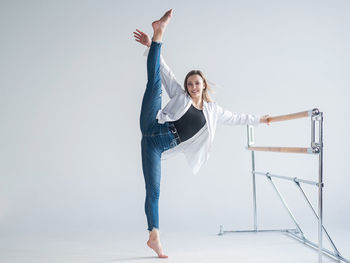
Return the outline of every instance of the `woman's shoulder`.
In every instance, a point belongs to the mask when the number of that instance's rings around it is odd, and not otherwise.
[[[212,101],[208,102],[205,102],[206,106],[207,109],[211,112],[217,112],[219,107],[220,106],[216,103],[218,102]]]
[[[209,101],[211,102],[206,102],[206,103],[209,108],[216,108],[218,106],[217,102],[213,101]]]

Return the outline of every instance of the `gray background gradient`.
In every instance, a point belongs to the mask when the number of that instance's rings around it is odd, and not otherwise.
[[[232,111],[243,113],[278,115],[308,110],[317,107],[324,112],[324,223],[335,239],[344,231],[350,233],[349,162],[349,120],[348,107],[350,75],[350,1],[344,1],[205,1],[1,1],[0,5],[0,232],[2,236],[42,235],[46,236],[87,233],[118,233],[132,231],[146,231],[146,218],[144,212],[145,189],[141,166],[139,115],[142,98],[146,83],[146,59],[143,55],[145,48],[133,40],[132,32],[137,28],[152,34],[151,23],[170,8],[174,8],[174,14],[164,37],[162,53],[181,84],[188,70],[201,69],[210,81],[215,83],[213,99],[220,105]],[[242,229],[252,227],[251,167],[250,154],[246,149],[246,126],[218,126],[210,160],[197,175],[193,175],[183,155],[163,161],[160,204],[160,231],[198,231],[216,233],[222,223],[227,229]],[[256,153],[256,170],[317,180],[317,157],[311,155]],[[301,119],[288,122],[259,125],[256,132],[256,145],[296,146],[308,147],[310,140],[310,119]],[[261,227],[294,227],[266,179],[260,176],[257,180],[259,223]],[[294,185],[284,182],[279,182],[296,216],[313,236],[317,230],[316,223]],[[306,190],[315,205],[317,197],[317,190],[306,185]]]

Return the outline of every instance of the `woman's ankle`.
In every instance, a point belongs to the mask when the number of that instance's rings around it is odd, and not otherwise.
[[[150,239],[159,239],[159,230],[155,228],[153,228],[150,232],[149,230],[149,235]]]
[[[152,38],[152,41],[160,43],[161,41],[162,43],[163,32],[159,31],[157,31],[159,32],[155,31]]]
[[[151,46],[153,42],[158,44],[162,44],[164,42],[160,41],[157,41],[153,39],[153,36],[151,40]]]

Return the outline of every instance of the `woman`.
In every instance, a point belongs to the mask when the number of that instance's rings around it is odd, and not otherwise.
[[[142,103],[140,118],[140,126],[142,134],[141,146],[142,154],[142,165],[146,189],[145,209],[149,233],[149,239],[146,244],[155,251],[160,258],[167,258],[162,249],[159,236],[158,204],[160,191],[161,161],[165,157],[180,152],[184,153],[188,162],[195,174],[208,159],[211,145],[215,134],[216,124],[221,123],[231,125],[256,125],[260,123],[269,123],[267,115],[262,116],[233,113],[222,108],[210,99],[208,92],[209,86],[201,71],[195,70],[188,73],[185,79],[183,89],[165,62],[161,54],[162,38],[165,30],[172,16],[172,8],[164,14],[162,18],[152,23],[153,31],[152,41],[146,34],[139,30],[134,33],[135,40],[140,43],[150,48],[147,59],[147,70],[148,80]],[[162,83],[170,98],[168,104],[161,110],[161,103]]]

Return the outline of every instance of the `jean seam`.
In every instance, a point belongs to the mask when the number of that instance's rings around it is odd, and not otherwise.
[[[152,134],[148,135],[147,134],[143,134],[143,136],[148,137],[153,137],[160,136],[169,135],[169,132],[165,132],[167,133]]]

